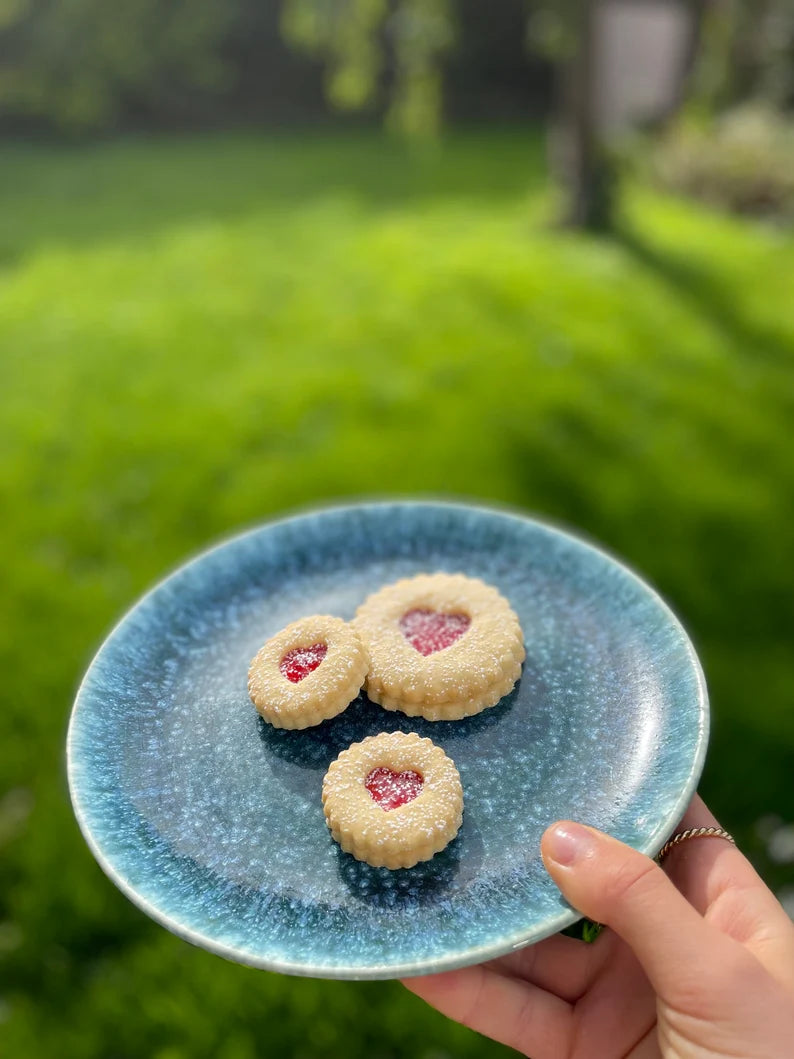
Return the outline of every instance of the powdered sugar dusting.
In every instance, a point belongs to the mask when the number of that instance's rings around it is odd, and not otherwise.
[[[386,767],[381,766],[372,770],[366,778],[365,786],[373,799],[384,811],[388,811],[410,802],[418,796],[424,783],[423,777],[418,773],[412,770],[408,770],[398,773]]]
[[[450,646],[464,634],[472,621],[466,613],[446,613],[424,608],[413,608],[405,613],[400,620],[399,626],[406,639],[419,653],[426,657]]]
[[[279,668],[282,674],[292,683],[298,683],[310,673],[317,669],[325,658],[328,649],[327,644],[319,642],[306,647],[298,647],[287,652],[280,661]]]

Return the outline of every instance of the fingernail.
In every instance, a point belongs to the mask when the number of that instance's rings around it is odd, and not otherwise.
[[[562,866],[569,867],[593,852],[595,844],[594,836],[588,828],[569,822],[564,822],[551,826],[544,835],[543,846],[544,858]]]

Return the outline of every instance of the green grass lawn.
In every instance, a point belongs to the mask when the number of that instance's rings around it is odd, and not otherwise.
[[[794,821],[792,673],[794,472],[794,238],[630,187],[620,237],[607,242],[550,229],[550,198],[538,136],[505,131],[453,136],[435,152],[413,155],[375,136],[222,136],[82,148],[7,147],[0,176],[0,527],[6,619],[0,625],[2,736],[0,743],[0,1032],[13,1059],[247,1059],[254,1056],[440,1059],[508,1054],[431,1013],[394,983],[320,983],[259,973],[224,962],[174,939],[127,903],[97,869],[70,816],[63,767],[63,739],[74,688],[103,634],[140,592],[188,554],[233,531],[294,507],[347,497],[438,494],[514,504],[579,528],[628,560],[660,589],[689,628],[703,659],[713,702],[713,741],[702,790],[776,888],[794,884],[794,866],[771,863],[755,823],[764,816]]]

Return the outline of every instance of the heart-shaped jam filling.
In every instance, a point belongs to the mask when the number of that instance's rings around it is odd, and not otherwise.
[[[279,664],[280,671],[288,680],[294,683],[298,683],[310,673],[317,669],[324,659],[327,653],[327,644],[319,642],[307,647],[294,648],[285,654]]]
[[[439,612],[429,609],[415,608],[405,613],[400,620],[399,626],[406,639],[421,655],[426,656],[449,647],[465,633],[470,624],[470,617],[464,613],[451,613]]]
[[[389,811],[414,800],[420,794],[423,784],[423,777],[412,769],[398,773],[386,767],[377,767],[368,774],[365,781],[365,787],[374,801],[385,811]]]

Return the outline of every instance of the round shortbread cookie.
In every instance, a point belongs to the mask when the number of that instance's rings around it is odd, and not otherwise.
[[[452,760],[430,740],[412,733],[392,732],[369,737],[343,751],[330,766],[323,781],[322,798],[326,821],[333,837],[345,852],[375,867],[406,868],[431,858],[454,838],[462,824],[463,796],[459,774]]]
[[[251,700],[262,717],[276,728],[301,729],[316,725],[342,712],[357,696],[364,682],[368,666],[367,653],[355,629],[340,618],[329,616],[310,616],[290,624],[265,643],[251,662],[248,677],[248,689]]]
[[[371,658],[366,687],[368,697],[386,708],[432,720],[455,720],[495,705],[517,682],[525,656],[522,631],[517,616],[505,598],[494,588],[478,579],[459,574],[436,573],[402,580],[379,589],[360,606],[353,622]]]

